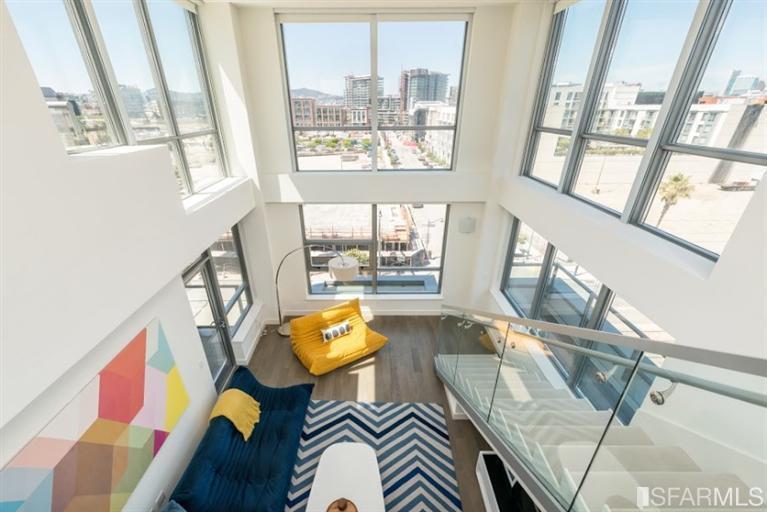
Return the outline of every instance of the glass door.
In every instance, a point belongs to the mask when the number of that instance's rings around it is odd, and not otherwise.
[[[211,261],[206,252],[200,259],[187,269],[184,275],[184,279],[187,295],[211,373],[217,389],[222,389],[234,369],[234,357],[223,305],[218,292],[218,286],[215,273]]]

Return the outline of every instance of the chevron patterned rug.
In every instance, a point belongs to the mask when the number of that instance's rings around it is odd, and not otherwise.
[[[340,442],[361,442],[372,446],[376,451],[382,482],[386,512],[407,511],[453,512],[462,510],[447,428],[442,407],[434,403],[394,403],[386,402],[368,403],[345,401],[312,400],[308,408],[285,511],[290,512],[305,510],[315,473],[322,453],[330,445]]]

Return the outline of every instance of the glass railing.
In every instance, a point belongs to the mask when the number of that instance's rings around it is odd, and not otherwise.
[[[644,339],[512,317],[446,308],[441,316],[435,362],[438,374],[476,425],[545,510],[593,512],[652,510],[698,511],[767,510],[767,360],[723,354]]]

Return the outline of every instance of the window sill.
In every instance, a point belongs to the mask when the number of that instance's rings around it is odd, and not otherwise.
[[[247,177],[236,176],[238,177],[224,177],[219,181],[207,187],[202,191],[190,195],[183,198],[182,203],[187,213],[191,213],[197,210],[245,182],[248,181]]]
[[[375,301],[383,300],[384,301],[394,300],[415,301],[436,300],[443,301],[443,294],[375,294],[353,293],[341,293],[339,294],[306,294],[306,301],[348,300],[358,298],[362,300]]]

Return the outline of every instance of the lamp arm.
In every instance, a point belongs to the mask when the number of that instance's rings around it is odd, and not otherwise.
[[[281,269],[284,263],[289,256],[294,253],[305,249],[317,247],[331,250],[337,257],[344,258],[338,251],[331,247],[317,244],[305,244],[289,251],[283,257],[278,265],[275,276],[275,290],[277,302],[278,314],[278,325],[282,325],[283,321],[283,317],[282,317],[278,282]]]

